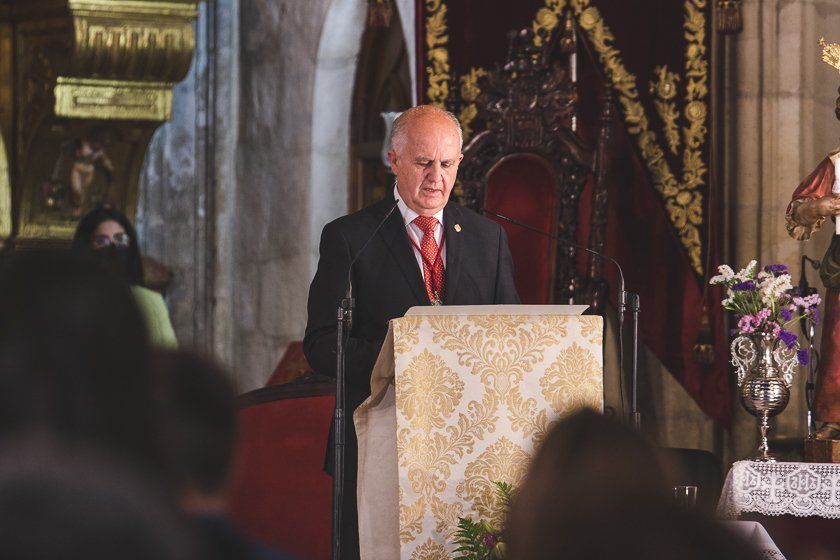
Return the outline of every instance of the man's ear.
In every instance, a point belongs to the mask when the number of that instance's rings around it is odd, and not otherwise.
[[[392,149],[387,152],[387,156],[390,164],[391,169],[393,174],[396,175],[397,159],[397,153]]]

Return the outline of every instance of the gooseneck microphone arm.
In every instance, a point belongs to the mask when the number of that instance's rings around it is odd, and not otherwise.
[[[334,417],[334,461],[333,484],[333,503],[332,560],[339,560],[341,553],[341,522],[344,492],[345,451],[346,433],[345,425],[347,346],[351,331],[355,304],[352,287],[352,272],[353,266],[397,207],[400,199],[396,199],[373,232],[349,263],[345,295],[338,304],[336,317],[337,323],[336,352],[336,383]]]
[[[629,310],[632,315],[632,354],[631,371],[632,375],[631,422],[636,431],[641,428],[641,417],[638,407],[638,317],[640,309],[638,294],[627,292],[625,288],[625,281],[622,268],[618,262],[613,258],[601,253],[563,238],[491,210],[482,207],[479,212],[493,216],[510,223],[556,241],[564,245],[582,250],[615,265],[619,275],[618,303],[619,307],[618,317],[619,325],[618,333],[619,339],[619,381],[622,386],[624,373],[623,362],[624,355],[623,328],[625,311]],[[623,403],[623,389],[620,389],[622,401]]]

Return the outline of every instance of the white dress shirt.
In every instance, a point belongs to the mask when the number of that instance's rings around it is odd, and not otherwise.
[[[398,201],[398,208],[401,214],[409,236],[413,240],[412,247],[414,254],[421,272],[421,277],[423,274],[423,263],[422,256],[419,250],[424,235],[423,230],[412,221],[420,215],[408,207],[402,199],[395,184],[394,191],[394,196]],[[435,240],[439,248],[443,235],[443,209],[433,215],[439,221],[435,227],[434,232]],[[440,253],[440,257],[445,268],[446,258],[446,248],[444,243]]]

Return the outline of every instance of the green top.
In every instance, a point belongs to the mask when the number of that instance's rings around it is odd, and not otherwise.
[[[178,344],[170,319],[168,310],[161,294],[143,287],[134,285],[131,289],[146,324],[151,343],[155,346],[170,348],[177,348]]]

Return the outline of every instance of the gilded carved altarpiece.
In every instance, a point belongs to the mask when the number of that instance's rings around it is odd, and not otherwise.
[[[12,236],[21,244],[69,239],[80,216],[97,204],[110,204],[133,216],[135,211],[138,180],[147,145],[157,127],[171,116],[172,88],[189,70],[195,45],[194,23],[199,0],[7,0],[0,3],[0,122],[8,163],[4,182],[2,157],[0,161],[0,234],[4,240]]]

